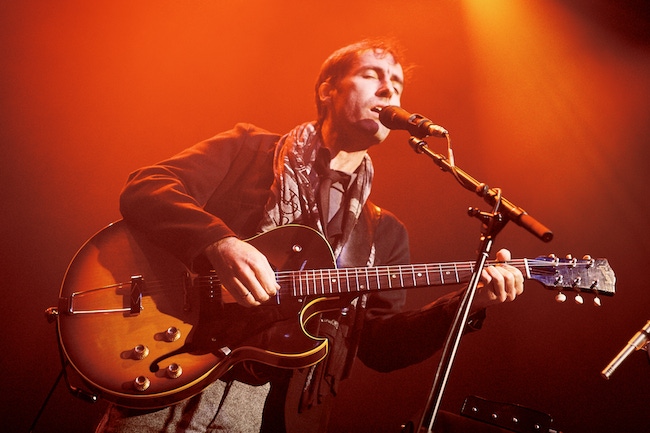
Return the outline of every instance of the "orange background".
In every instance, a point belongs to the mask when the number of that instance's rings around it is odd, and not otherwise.
[[[332,50],[366,36],[394,36],[407,48],[407,59],[416,66],[403,98],[404,108],[427,116],[451,131],[457,164],[482,182],[503,189],[503,194],[553,230],[556,238],[546,245],[512,223],[498,236],[496,248],[508,246],[517,258],[548,254],[607,257],[617,275],[617,295],[603,300],[603,307],[554,302],[554,293],[531,281],[518,302],[493,308],[483,330],[463,339],[442,407],[457,413],[464,397],[474,394],[493,400],[520,404],[550,413],[564,432],[646,432],[650,424],[650,368],[645,352],[633,353],[607,382],[599,373],[650,317],[648,206],[650,118],[650,9],[645,1],[532,0],[352,1],[117,1],[101,3],[75,0],[53,2],[30,0],[0,5],[1,93],[1,157],[3,329],[0,423],[11,431],[27,431],[60,368],[54,331],[42,312],[57,303],[59,286],[73,254],[90,235],[119,217],[117,198],[128,172],[173,154],[242,120],[280,133],[314,117],[313,84],[321,62]],[[372,152],[377,174],[373,192],[374,202],[395,212],[409,226],[414,263],[474,259],[480,224],[465,215],[468,206],[489,210],[480,198],[463,189],[425,157],[417,155],[408,147],[406,133],[396,132]],[[353,378],[344,383],[332,431],[392,432],[424,406],[438,357],[393,374],[376,374],[357,362]],[[73,398],[59,384],[37,427],[36,432],[90,431],[99,418],[105,403],[90,405]],[[414,290],[409,304],[417,306],[442,294],[442,289]],[[444,151],[444,140],[429,142],[435,150]]]

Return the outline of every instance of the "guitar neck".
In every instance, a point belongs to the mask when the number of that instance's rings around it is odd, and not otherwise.
[[[292,297],[321,296],[434,286],[465,283],[470,280],[475,268],[475,262],[451,262],[441,263],[331,269],[324,269],[278,272],[278,282],[281,287],[281,291]],[[560,259],[553,257],[538,257],[534,259],[514,259],[507,264],[518,268],[527,279],[536,280],[546,287],[560,290],[567,289],[611,296],[615,293],[615,276],[606,259]],[[493,261],[485,265],[493,265],[498,263]]]
[[[335,269],[324,269],[282,272],[278,273],[278,281],[281,287],[289,291],[290,296],[299,297],[305,296],[343,294],[422,287],[464,283],[469,281],[474,270],[475,264],[471,262],[453,262],[450,263],[402,265]],[[524,274],[528,274],[527,269],[521,269]]]

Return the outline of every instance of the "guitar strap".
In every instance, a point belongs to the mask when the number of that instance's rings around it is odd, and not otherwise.
[[[319,336],[328,338],[330,351],[324,361],[305,369],[295,371],[288,386],[285,408],[286,429],[288,433],[297,432],[305,433],[325,432],[332,404],[332,397],[336,394],[340,381],[348,377],[356,355],[364,320],[367,294],[363,294],[351,302],[344,312],[322,315],[318,332]],[[340,267],[358,267],[374,265],[374,238],[381,216],[381,208],[367,201],[357,223],[339,257]]]
[[[359,222],[361,225],[360,230],[355,230],[352,235],[346,247],[342,252],[342,260],[344,260],[345,266],[366,266],[370,267],[375,265],[374,261],[375,251],[374,237],[381,217],[381,208],[368,200]],[[355,305],[354,314],[345,317],[350,325],[349,348],[346,358],[342,366],[341,375],[340,379],[344,379],[348,377],[357,351],[363,325],[368,294],[363,294],[354,301]]]

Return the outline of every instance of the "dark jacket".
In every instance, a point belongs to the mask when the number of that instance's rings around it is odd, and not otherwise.
[[[236,236],[245,239],[256,234],[273,180],[273,155],[279,136],[248,124],[237,124],[235,128],[200,143],[167,160],[132,173],[121,195],[121,211],[126,221],[172,253],[189,266],[199,257],[207,246],[226,236]],[[419,362],[429,357],[441,347],[457,304],[456,298],[445,298],[422,310],[401,313],[405,300],[405,290],[396,290],[365,296],[344,307],[344,313],[326,317],[321,332],[330,339],[331,350],[318,375],[328,384],[316,390],[316,396],[335,391],[339,381],[346,375],[355,355],[371,368],[381,371],[390,371]],[[409,263],[409,246],[406,228],[394,215],[368,201],[350,240],[343,266],[365,266],[370,252],[370,246],[374,244],[375,266]]]

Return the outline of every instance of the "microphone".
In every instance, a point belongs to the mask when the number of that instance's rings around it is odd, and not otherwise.
[[[601,374],[603,378],[608,379],[611,375],[630,354],[637,350],[641,349],[647,343],[650,336],[650,319],[643,328],[635,334],[621,351],[609,364],[602,372]]]
[[[443,138],[448,135],[448,131],[442,127],[433,123],[432,121],[417,113],[412,114],[397,106],[387,106],[385,107],[374,107],[373,111],[379,112],[379,119],[381,123],[389,129],[398,130],[406,130],[412,135],[419,138],[423,138],[429,136],[441,137]]]

